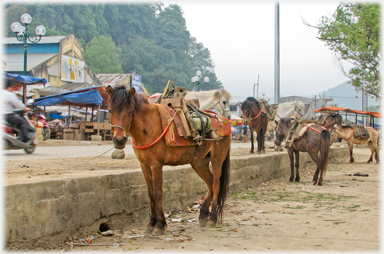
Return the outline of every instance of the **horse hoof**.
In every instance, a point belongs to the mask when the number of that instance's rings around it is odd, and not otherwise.
[[[208,222],[209,221],[205,219],[203,220],[199,220],[199,225],[202,229],[202,227],[206,227]]]
[[[292,180],[290,177],[289,182],[293,182],[293,178]]]
[[[322,182],[321,184],[319,181],[318,186],[322,186]]]
[[[163,235],[164,233],[164,229],[155,228],[152,232],[152,235]]]
[[[144,234],[151,234],[153,230],[153,227],[147,227],[144,232],[146,233]]]
[[[257,151],[257,154],[261,154],[261,152],[259,151]]]
[[[216,225],[216,221],[210,220],[209,220],[207,224],[208,227],[215,227]]]
[[[313,181],[313,185],[316,185],[317,181]]]

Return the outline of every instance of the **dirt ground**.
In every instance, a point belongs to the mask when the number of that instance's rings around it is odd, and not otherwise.
[[[311,182],[314,168],[301,168],[301,183],[288,183],[288,175],[267,182],[243,192],[235,193],[228,198],[222,222],[213,228],[200,228],[198,224],[199,199],[182,211],[166,211],[168,218],[168,228],[163,236],[153,236],[144,233],[147,220],[137,225],[127,225],[124,231],[111,231],[112,236],[104,236],[97,232],[79,239],[74,239],[63,248],[68,251],[92,251],[115,252],[125,251],[144,252],[171,252],[192,251],[196,252],[211,251],[215,252],[264,251],[379,251],[381,246],[380,241],[380,164],[367,164],[370,152],[368,148],[354,148],[355,163],[349,164],[349,156],[330,161],[323,186],[313,186]],[[41,167],[47,162],[41,161],[5,162],[5,176],[7,184],[28,181],[39,181],[44,179],[93,174],[97,171],[102,172],[109,170],[127,170],[127,165],[133,169],[139,167],[134,155],[128,155],[125,160],[115,160],[112,167],[110,157],[84,158],[65,160],[66,165],[63,169],[63,161],[50,161],[49,168]],[[232,156],[248,155],[249,149],[240,149],[233,152]],[[364,176],[352,176],[356,173],[368,174]],[[93,240],[88,244],[87,239]],[[63,250],[59,247],[55,250]]]

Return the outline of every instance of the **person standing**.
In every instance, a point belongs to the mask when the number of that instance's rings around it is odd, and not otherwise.
[[[247,137],[248,133],[248,129],[247,125],[245,125],[243,131],[243,137],[244,135],[243,142],[246,143],[247,143],[248,139],[248,135]]]

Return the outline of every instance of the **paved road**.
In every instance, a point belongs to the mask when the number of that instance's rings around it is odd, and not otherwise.
[[[41,147],[37,146],[35,152],[29,155],[24,152],[24,150],[9,150],[3,151],[3,155],[2,157],[3,161],[16,161],[31,160],[48,159],[69,158],[86,157],[99,156],[103,153],[103,156],[110,156],[114,150],[113,145],[109,144],[108,145],[72,146],[49,146]],[[240,147],[249,147],[250,149],[251,143],[232,143],[230,148],[234,149]],[[124,148],[125,154],[133,154],[133,147],[129,144]]]

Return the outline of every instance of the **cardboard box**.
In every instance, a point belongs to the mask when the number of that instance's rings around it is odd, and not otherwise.
[[[42,127],[36,127],[36,134],[38,135],[42,135]]]
[[[85,140],[85,131],[83,130],[74,130],[74,140]]]
[[[73,140],[73,135],[74,137],[73,132],[64,132],[63,135],[63,139],[66,140]]]
[[[63,129],[63,132],[66,133],[73,133],[74,130],[72,129]]]
[[[37,135],[36,138],[38,141],[43,141],[43,135]]]
[[[79,129],[80,127],[80,123],[73,123],[69,125],[69,128],[72,129]]]

